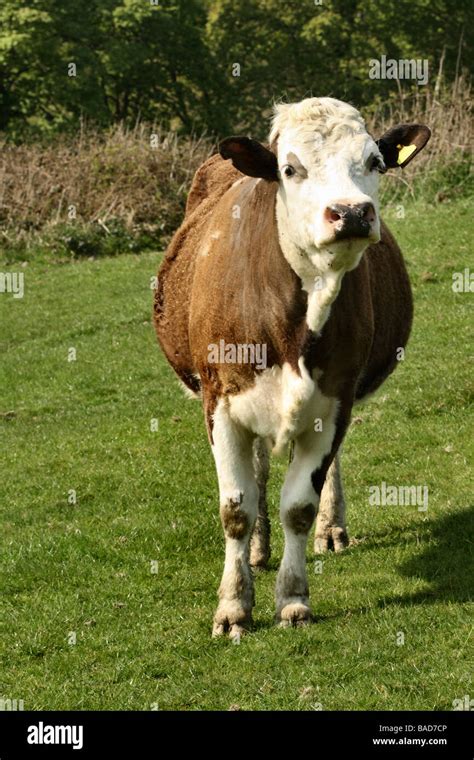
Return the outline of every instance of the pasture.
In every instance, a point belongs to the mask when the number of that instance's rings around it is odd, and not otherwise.
[[[404,251],[414,290],[415,321],[405,360],[374,399],[356,410],[342,456],[351,544],[344,554],[314,557],[310,542],[306,557],[315,623],[303,630],[273,627],[275,575],[283,548],[277,501],[286,462],[273,460],[269,496],[272,536],[271,568],[256,577],[255,629],[237,645],[209,636],[222,568],[224,539],[219,517],[216,478],[199,402],[187,400],[157,345],[151,322],[152,291],[149,284],[161,258],[157,252],[54,264],[40,258],[14,270],[24,272],[24,298],[1,292],[1,433],[3,460],[0,488],[2,531],[1,665],[0,698],[23,699],[25,709],[170,710],[301,710],[452,709],[453,700],[474,695],[472,680],[473,497],[472,336],[474,292],[453,293],[452,274],[468,267],[473,228],[471,202],[460,200],[434,205],[406,204],[404,220],[393,211],[383,215]],[[369,486],[382,484],[428,486],[430,503],[425,513],[412,506],[370,506]]]

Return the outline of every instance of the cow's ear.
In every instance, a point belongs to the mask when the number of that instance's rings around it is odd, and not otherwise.
[[[382,154],[386,168],[404,168],[422,149],[428,141],[431,135],[431,131],[427,126],[415,124],[402,124],[391,128],[376,142]]]
[[[244,174],[253,177],[263,178],[268,181],[278,181],[278,163],[275,154],[259,142],[250,138],[241,136],[235,136],[224,139],[219,146],[219,153],[225,159],[231,159],[234,167]]]

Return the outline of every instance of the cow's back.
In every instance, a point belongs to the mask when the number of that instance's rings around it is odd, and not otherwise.
[[[215,206],[232,184],[242,176],[229,162],[225,161],[217,154],[208,159],[196,172],[188,197],[184,221],[173,237],[159,271],[154,303],[154,322],[159,342],[168,360],[185,384],[193,391],[199,391],[199,382],[195,377],[189,345],[189,310],[195,267],[195,262]]]

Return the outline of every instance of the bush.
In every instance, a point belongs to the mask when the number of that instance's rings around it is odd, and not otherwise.
[[[212,152],[215,146],[209,138],[178,137],[174,132],[164,132],[154,125],[140,124],[133,129],[117,126],[103,133],[83,127],[75,138],[62,137],[49,144],[0,145],[0,251],[7,260],[25,260],[43,256],[56,259],[86,256],[101,256],[152,248],[163,249],[182,219],[188,190],[195,170]],[[398,98],[365,110],[368,130],[377,137],[392,125],[402,122],[419,122],[431,126],[432,137],[426,149],[402,172],[398,170],[389,171],[382,181],[381,198],[384,205],[418,197],[430,203],[445,201],[460,194],[471,195],[474,191],[471,150],[472,138],[472,108],[470,86],[460,76],[450,88],[442,88],[438,82],[433,90],[422,88],[415,95],[405,96],[400,92]]]
[[[419,198],[431,203],[462,195],[472,195],[474,191],[472,167],[472,146],[473,134],[471,86],[461,75],[450,87],[442,87],[440,80],[433,89],[426,87],[413,94],[406,96],[401,91],[397,98],[378,106],[373,106],[366,115],[369,131],[375,136],[379,136],[391,126],[398,123],[421,123],[429,126],[432,133],[428,146],[404,171],[394,170],[387,173],[382,184],[381,198],[383,203],[401,201],[407,198]]]
[[[142,124],[131,130],[118,126],[104,133],[83,129],[75,139],[63,137],[51,144],[0,145],[0,250],[8,259],[33,258],[43,247],[49,256],[64,257],[91,255],[106,255],[152,247],[163,248],[182,218],[189,186],[196,168],[211,154],[213,145],[209,139],[180,137],[173,133],[164,133],[154,126]]]

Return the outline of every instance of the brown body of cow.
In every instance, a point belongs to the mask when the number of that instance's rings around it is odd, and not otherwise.
[[[264,438],[276,444],[275,439],[249,415],[237,420],[232,411],[239,397],[247,400],[264,372],[270,387],[280,388],[282,367],[292,378],[301,376],[302,363],[317,385],[318,399],[335,399],[334,427],[329,444],[310,474],[314,497],[287,504],[281,516],[288,542],[304,546],[319,504],[315,549],[342,548],[347,545],[343,497],[337,454],[349,423],[354,403],[376,390],[396,366],[399,349],[405,346],[410,332],[413,308],[409,280],[401,253],[386,225],[381,225],[380,241],[367,247],[357,267],[346,273],[323,327],[317,334],[307,324],[308,295],[280,248],[275,212],[278,183],[245,176],[219,155],[214,155],[197,171],[189,195],[185,218],[169,247],[159,272],[154,308],[156,332],[165,356],[181,380],[192,392],[201,393],[209,437],[222,476],[220,509],[228,550],[213,632],[236,636],[249,625],[253,600],[252,578],[248,565],[265,565],[270,552],[265,487],[268,471],[268,458]],[[307,580],[300,561],[287,557],[277,580],[277,618],[286,624],[300,624],[310,619]],[[223,341],[227,345],[258,345],[267,347],[265,371],[249,363],[209,362],[209,348]],[[318,410],[318,400],[312,406],[296,400],[278,448],[299,439],[299,416]],[[228,452],[215,452],[214,425],[217,405],[227,421],[218,437],[234,436]],[[246,471],[236,482],[237,495],[232,496],[225,485],[227,467]],[[238,483],[253,479],[248,473],[249,450],[253,448],[253,471],[258,490]],[[304,432],[300,457],[305,457]],[[248,505],[257,498],[258,509]],[[250,534],[254,533],[249,556]],[[277,378],[272,386],[272,370]]]

